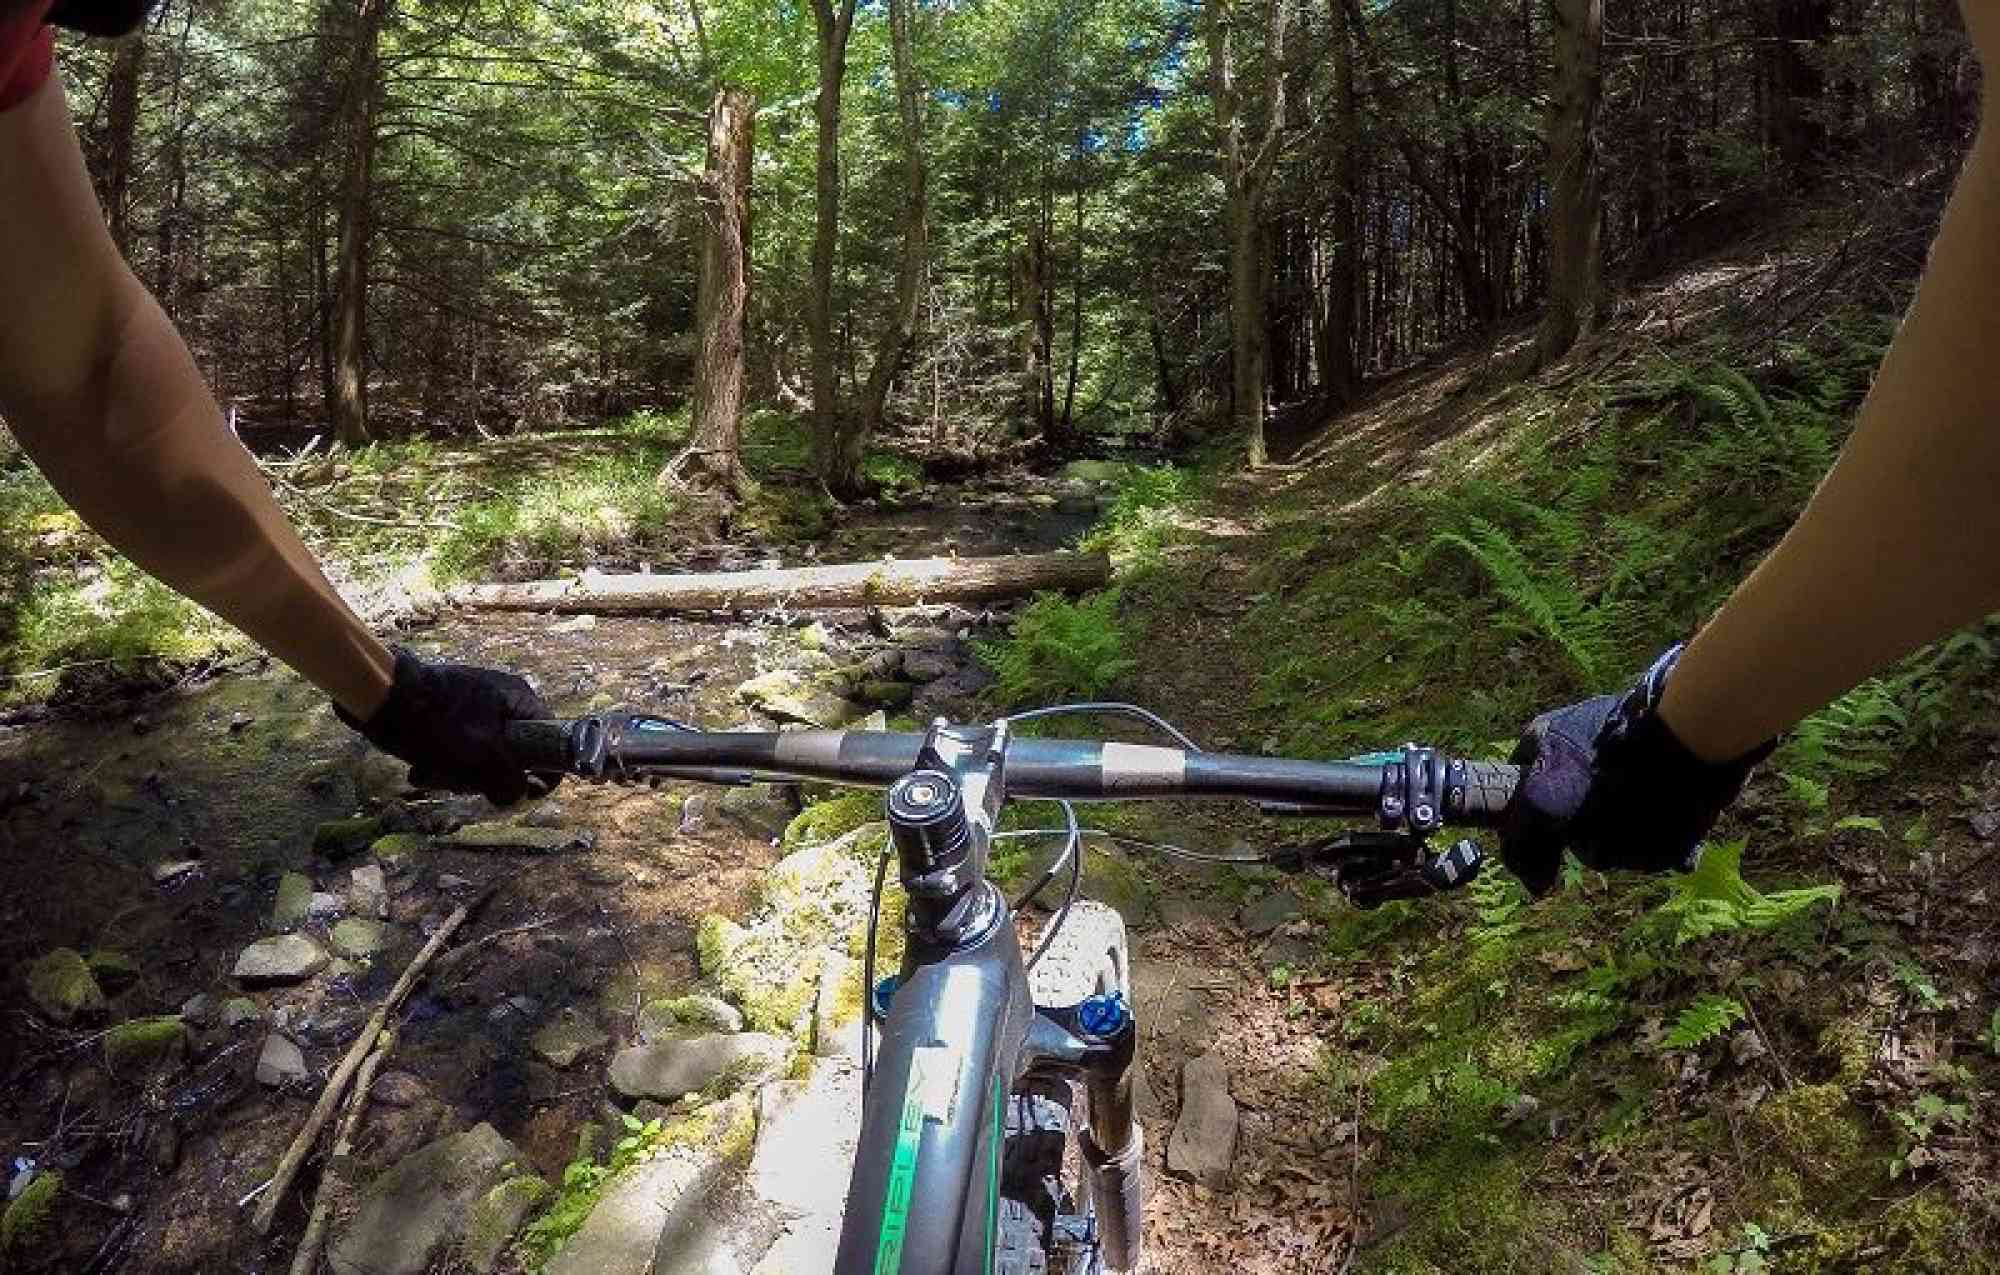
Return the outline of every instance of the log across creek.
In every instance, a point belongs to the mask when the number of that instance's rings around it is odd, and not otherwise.
[[[679,612],[903,606],[948,602],[985,602],[1045,591],[1080,592],[1105,586],[1111,577],[1111,560],[1104,554],[1065,552],[985,558],[934,558],[698,574],[591,574],[564,579],[466,586],[453,595],[458,602],[474,609],[580,613]]]

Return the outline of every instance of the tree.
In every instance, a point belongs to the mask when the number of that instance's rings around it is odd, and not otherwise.
[[[342,179],[339,194],[332,407],[335,434],[341,442],[354,447],[369,442],[366,320],[376,113],[380,90],[378,47],[389,0],[334,0],[352,5],[347,74],[341,103]]]
[[[1555,75],[1547,113],[1547,180],[1549,191],[1549,263],[1546,307],[1537,340],[1537,356],[1543,363],[1561,356],[1593,322],[1601,302],[1601,235],[1602,213],[1596,128],[1601,87],[1600,60],[1604,0],[1551,0]]]
[[[847,51],[858,0],[817,0],[813,0],[820,80],[814,107],[817,132],[815,205],[816,215],[808,321],[811,348],[813,431],[815,467],[822,482],[837,495],[853,494],[859,483],[858,457],[849,465],[846,453],[860,448],[844,436],[840,410],[837,359],[833,331],[833,277],[839,230],[839,143]]]
[[[918,320],[928,261],[928,202],[922,103],[922,86],[915,59],[911,8],[914,0],[888,0],[894,80],[904,150],[905,182],[901,244],[895,303],[882,332],[864,393],[859,428],[843,439],[833,473],[849,491],[858,485],[862,446],[883,428],[888,389],[902,365]]]
[[[711,485],[730,498],[746,498],[755,488],[743,466],[740,452],[747,312],[750,288],[749,231],[755,100],[744,88],[726,84],[717,87],[709,113],[706,158],[697,193],[701,220],[691,441],[662,477]]]
[[[1231,420],[1245,441],[1248,462],[1253,468],[1265,463],[1264,417],[1268,353],[1265,315],[1269,285],[1263,242],[1264,200],[1278,156],[1285,116],[1284,46],[1291,5],[1285,0],[1268,0],[1264,27],[1261,126],[1247,117],[1235,56],[1234,32],[1238,0],[1212,0],[1207,10],[1213,96],[1226,193],[1232,356]]]

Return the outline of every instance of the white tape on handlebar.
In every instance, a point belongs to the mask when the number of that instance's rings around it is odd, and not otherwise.
[[[1185,782],[1186,754],[1181,750],[1155,746],[1107,743],[1102,746],[1101,769],[1103,786],[1107,792],[1131,789],[1154,791],[1177,788]]]

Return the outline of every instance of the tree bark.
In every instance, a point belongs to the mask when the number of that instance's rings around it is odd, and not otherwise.
[[[813,0],[819,60],[819,83],[815,106],[817,130],[816,183],[816,227],[812,253],[808,321],[811,356],[814,460],[817,473],[831,490],[850,486],[859,473],[843,464],[837,361],[833,323],[833,277],[838,244],[840,187],[839,146],[846,54],[858,0]],[[852,469],[858,471],[858,455]]]
[[[1045,434],[1050,422],[1042,407],[1049,398],[1044,391],[1050,377],[1048,344],[1047,243],[1039,213],[1032,220],[1025,240],[1015,255],[1016,322],[1019,326],[1019,380],[1022,416],[1036,425],[1035,433]]]
[[[732,85],[718,86],[709,112],[707,152],[698,195],[702,216],[696,323],[697,349],[690,446],[664,471],[662,478],[689,479],[740,499],[755,489],[742,465],[740,450],[746,329],[749,289],[749,201],[756,102],[748,90]]]
[[[1600,97],[1603,0],[1551,0],[1554,58],[1554,76],[1547,119],[1550,253],[1546,306],[1537,342],[1537,358],[1545,363],[1564,354],[1596,319],[1601,297],[1601,229],[1603,216],[1595,124]]]
[[[1232,352],[1232,422],[1245,441],[1247,461],[1252,468],[1265,464],[1264,414],[1268,352],[1265,317],[1268,289],[1261,239],[1264,198],[1277,156],[1285,111],[1283,51],[1291,5],[1285,0],[1269,0],[1264,36],[1263,120],[1259,136],[1251,140],[1235,64],[1233,33],[1237,0],[1213,0],[1206,8],[1214,106],[1221,146],[1228,221]]]
[[[333,355],[333,413],[336,438],[351,447],[366,444],[370,439],[367,411],[366,324],[367,273],[371,233],[371,181],[379,84],[378,42],[388,0],[354,0],[349,64],[342,110],[342,135],[345,148],[339,212]]]
[[[113,59],[107,87],[107,111],[103,200],[110,233],[121,254],[129,257],[131,248],[130,213],[130,182],[145,50],[143,40],[134,35],[120,42]]]
[[[842,432],[835,473],[829,477],[829,486],[837,496],[855,493],[863,486],[859,469],[867,440],[883,428],[888,391],[908,352],[922,303],[928,262],[928,220],[927,179],[922,110],[922,86],[916,64],[910,0],[889,0],[894,78],[905,151],[905,200],[902,212],[902,242],[895,303],[879,341],[864,392],[858,425]]]
[[[1335,122],[1330,134],[1329,175],[1333,195],[1332,236],[1324,279],[1318,355],[1322,391],[1344,404],[1352,399],[1356,385],[1355,326],[1360,240],[1360,168],[1358,152],[1358,121],[1353,73],[1352,42],[1344,0],[1332,0],[1330,7]]]
[[[920,603],[989,601],[1049,590],[1079,592],[1102,587],[1110,580],[1110,560],[1103,554],[1054,553],[1041,555],[971,559],[949,558],[887,561],[801,568],[678,575],[611,575],[465,587],[455,597],[465,605],[479,609],[603,613],[645,611],[670,612],[916,605]]]

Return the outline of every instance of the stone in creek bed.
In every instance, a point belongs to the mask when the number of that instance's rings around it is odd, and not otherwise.
[[[266,1038],[255,1069],[256,1080],[265,1085],[275,1087],[308,1079],[311,1073],[300,1047],[285,1036],[273,1031]]]
[[[240,955],[234,969],[234,977],[248,985],[297,982],[309,977],[325,967],[329,959],[328,954],[307,936],[293,934],[262,940],[253,944]]]
[[[348,900],[353,912],[358,916],[385,919],[389,913],[389,896],[383,867],[379,864],[369,864],[355,869],[351,872]]]
[[[595,840],[590,833],[571,829],[532,827],[502,822],[482,822],[468,824],[454,832],[437,839],[437,844],[461,849],[525,851],[535,853],[553,853],[568,850],[588,850]]]
[[[388,938],[386,927],[379,922],[356,917],[352,917],[338,923],[332,930],[331,939],[334,949],[342,955],[352,958],[364,958],[374,956],[387,946]]]
[[[535,1033],[530,1042],[531,1048],[554,1068],[567,1068],[585,1053],[609,1043],[609,1036],[593,1022],[573,1010],[566,1010],[559,1019],[544,1026]]]
[[[631,1046],[619,1052],[609,1069],[612,1085],[629,1098],[648,1097],[667,1101],[722,1085],[733,1091],[782,1070],[794,1050],[790,1040],[761,1033],[717,1034]]]
[[[307,919],[314,896],[312,880],[302,873],[288,872],[281,877],[271,916],[271,928],[282,931],[294,929]]]

